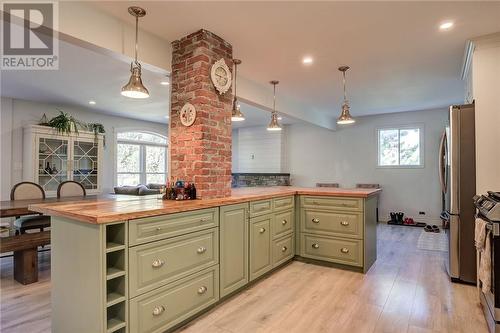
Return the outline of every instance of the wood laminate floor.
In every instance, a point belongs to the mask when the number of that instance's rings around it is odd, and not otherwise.
[[[209,332],[233,333],[248,332],[448,332],[488,332],[478,299],[477,289],[473,286],[450,283],[444,265],[446,252],[417,250],[417,241],[422,229],[416,228],[380,225],[378,229],[378,260],[366,275],[343,270],[302,263],[295,261],[220,305],[180,330],[182,333]],[[0,331],[5,333],[16,332],[50,332],[50,253],[42,253],[40,257],[40,282],[27,286],[23,286],[12,280],[12,258],[0,259],[1,279]]]

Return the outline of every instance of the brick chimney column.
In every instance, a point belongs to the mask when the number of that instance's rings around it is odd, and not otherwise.
[[[229,196],[231,192],[231,158],[232,130],[231,125],[232,89],[222,95],[216,90],[210,78],[211,66],[218,60],[223,58],[230,69],[232,69],[232,46],[217,35],[205,30],[200,30],[174,42],[172,46],[171,109],[169,128],[169,176],[174,180],[184,180],[190,182],[194,182],[197,188],[198,197],[205,198],[217,198]],[[193,125],[189,127],[182,126],[178,113],[186,102],[192,103],[198,113]]]

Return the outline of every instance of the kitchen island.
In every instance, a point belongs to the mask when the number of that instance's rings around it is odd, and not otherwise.
[[[140,198],[124,201],[106,199],[90,202],[68,202],[32,205],[29,210],[52,215],[52,328],[54,332],[162,332],[176,327],[277,268],[295,258],[366,272],[376,259],[376,223],[375,212],[379,189],[302,188],[293,187],[235,188],[230,197],[187,201],[164,201],[154,198]]]

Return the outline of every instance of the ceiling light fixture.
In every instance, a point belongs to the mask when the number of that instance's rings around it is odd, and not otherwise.
[[[304,57],[302,61],[304,65],[305,64],[308,65],[313,63],[313,58],[309,56],[305,56],[307,57]]]
[[[276,110],[276,86],[279,82],[280,81],[278,81],[274,80],[269,82],[273,85],[273,110],[271,114],[271,121],[268,126],[267,129],[269,131],[280,131],[283,129],[282,128],[278,122],[278,114]]]
[[[450,21],[445,22],[441,23],[439,27],[441,31],[442,30],[447,30],[451,29],[454,25],[454,23]]]
[[[143,85],[141,75],[141,65],[138,61],[138,21],[139,17],[143,17],[146,15],[146,11],[142,8],[134,6],[128,7],[128,12],[135,17],[136,22],[135,33],[135,58],[133,62],[132,61],[130,67],[131,75],[129,81],[126,85],[122,87],[121,95],[131,98],[138,99],[148,98],[150,96],[147,88]]]
[[[351,117],[349,103],[346,96],[346,81],[345,77],[346,75],[346,71],[351,67],[347,66],[342,66],[337,69],[343,73],[343,84],[344,100],[342,105],[342,109],[340,117],[337,120],[337,124],[350,124],[355,123],[355,119]]]
[[[236,122],[239,121],[244,121],[245,119],[244,114],[241,112],[239,103],[238,103],[236,95],[236,88],[237,70],[237,66],[242,63],[242,61],[238,59],[233,59],[234,69],[234,93],[233,104],[231,120]]]
[[[91,100],[87,103],[91,105],[96,105],[96,102],[93,100]]]

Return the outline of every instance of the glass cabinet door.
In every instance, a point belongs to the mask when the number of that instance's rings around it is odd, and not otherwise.
[[[72,170],[73,176],[73,180],[82,184],[86,190],[94,190],[98,189],[98,174],[101,170],[98,170],[98,144],[97,140],[93,141],[78,139],[73,140],[73,165]]]
[[[68,180],[68,149],[69,139],[47,138],[40,137],[38,141],[38,148],[37,152],[38,156],[38,184],[47,192],[57,191],[58,185],[62,182]]]

